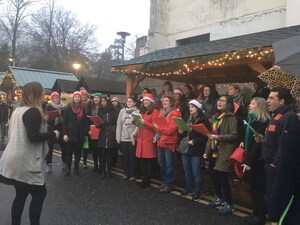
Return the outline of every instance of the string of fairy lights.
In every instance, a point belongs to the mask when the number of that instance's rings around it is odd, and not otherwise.
[[[0,86],[2,86],[4,81],[8,79],[13,83],[15,94],[19,96],[21,94],[21,90],[19,86],[11,73],[7,72],[5,72],[2,76],[2,80],[0,82]]]
[[[143,63],[141,67],[130,69],[123,69],[122,66],[118,67],[112,67],[111,73],[121,73],[127,75],[137,75],[139,74],[144,76],[155,77],[174,75],[185,75],[191,73],[195,71],[199,71],[211,68],[224,67],[242,60],[244,63],[257,61],[258,62],[268,59],[274,59],[274,53],[272,47],[264,47],[266,48],[246,49],[241,49],[236,51],[216,54],[203,56],[198,56],[189,58],[156,62]],[[162,72],[152,72],[154,71],[164,71]]]

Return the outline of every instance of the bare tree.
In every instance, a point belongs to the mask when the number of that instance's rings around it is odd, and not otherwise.
[[[97,52],[98,44],[95,38],[94,34],[96,30],[95,26],[87,24],[81,24],[71,12],[55,5],[55,0],[49,0],[47,5],[33,15],[31,25],[32,47],[30,52],[34,59],[30,61],[32,67],[52,69],[64,71],[72,71],[72,63],[77,62],[83,66],[82,69],[89,69],[90,56]]]
[[[34,3],[38,1],[36,0],[7,0],[7,4],[3,5],[2,6],[2,10],[0,18],[0,23],[2,27],[3,27],[8,39],[10,40],[11,48],[11,56],[16,59],[16,48],[18,40],[22,27],[26,21],[25,22],[26,18],[30,14],[26,12],[30,11],[27,9]]]

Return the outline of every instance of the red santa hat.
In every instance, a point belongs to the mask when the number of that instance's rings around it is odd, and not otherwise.
[[[73,98],[77,95],[81,98],[82,95],[81,92],[77,91],[76,90],[73,94]]]
[[[155,100],[152,94],[148,93],[146,94],[144,94],[144,96],[142,100],[142,101],[147,100],[154,104],[155,102]]]
[[[57,92],[52,92],[51,96],[49,97],[52,99],[55,97],[60,97],[59,93]]]
[[[83,90],[80,90],[81,95],[88,95],[88,93],[85,89],[81,89]]]
[[[183,96],[183,91],[180,87],[176,87],[178,88],[174,89],[173,93],[176,94],[181,94],[179,95]]]
[[[194,99],[190,101],[189,104],[191,104],[198,108],[198,109],[202,109],[202,105],[198,100]]]

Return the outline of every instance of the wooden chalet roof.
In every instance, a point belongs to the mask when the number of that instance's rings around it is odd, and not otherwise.
[[[54,84],[51,90],[54,91],[56,91],[60,93],[63,92],[69,93],[73,93],[75,90],[78,83],[78,81],[70,80],[57,79]]]
[[[99,92],[103,94],[116,94],[125,95],[126,93],[126,82],[117,81],[100,79],[98,78],[86,77],[82,77],[79,81],[75,89],[79,91],[80,87],[84,87],[88,92],[93,92],[91,93]],[[133,94],[140,94],[142,90],[139,86],[133,91]]]
[[[235,37],[212,41],[196,43],[165,49],[158,50],[136,58],[126,61],[122,64],[117,64],[112,67],[112,71],[118,72],[129,75],[145,76],[149,76],[154,78],[189,83],[203,83],[210,82],[219,83],[242,82],[247,82],[254,81],[259,73],[265,69],[269,69],[274,64],[274,55],[272,51],[272,43],[276,41],[300,34],[300,26],[293,26],[284,28],[249,34]],[[263,51],[269,54],[263,54],[260,58],[259,54]],[[253,57],[251,52],[258,54]],[[224,59],[228,54],[230,58]],[[237,61],[235,57],[241,57]]]
[[[74,81],[79,81],[73,73],[70,73],[60,72],[54,71],[40,70],[28,68],[14,67],[9,67],[9,70],[12,75],[16,81],[19,87],[23,87],[26,83],[36,81],[41,83],[44,89],[49,90],[51,90],[54,84],[57,79],[69,80]]]

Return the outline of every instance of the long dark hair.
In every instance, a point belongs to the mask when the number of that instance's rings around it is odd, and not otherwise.
[[[234,108],[233,97],[228,95],[220,95],[220,97],[216,100],[218,101],[221,97],[225,97],[226,99],[226,105],[225,112],[228,113],[232,113],[234,112]],[[221,113],[221,111],[217,109],[217,102],[216,105],[216,111],[217,113]]]
[[[114,108],[109,97],[107,96],[102,96],[101,101],[104,99],[107,101],[107,105],[106,107],[102,107],[102,105],[100,105],[99,111],[104,112],[102,113],[107,113],[113,110],[114,110]]]
[[[205,100],[204,92],[204,88],[207,87],[210,89],[210,95],[208,97],[207,103],[212,104],[214,104],[216,100],[217,100],[219,96],[218,92],[217,92],[214,84],[210,83],[206,83],[205,85],[204,83],[200,89],[200,93],[201,91],[199,98],[199,99],[204,100]]]
[[[152,102],[150,102],[149,109],[146,108],[143,104],[142,102],[142,108],[141,106],[140,112],[141,114],[145,114],[147,112],[148,115],[152,114],[153,110],[154,112],[155,106]]]

